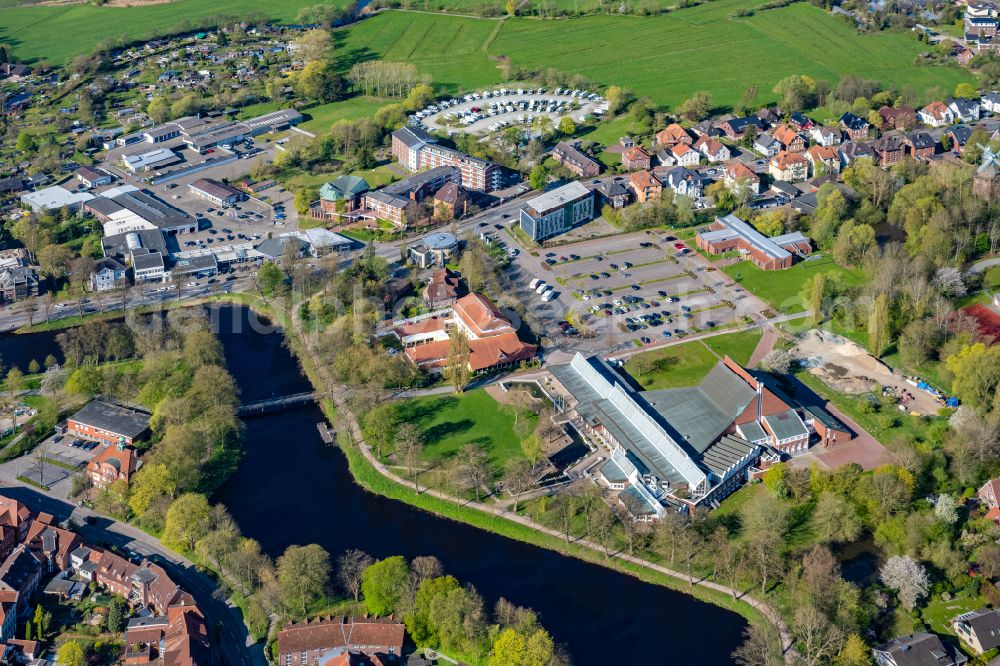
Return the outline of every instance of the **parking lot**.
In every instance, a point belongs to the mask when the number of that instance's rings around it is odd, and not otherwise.
[[[603,97],[589,91],[554,89],[500,89],[486,90],[438,103],[411,116],[412,121],[430,130],[456,130],[476,134],[484,134],[512,125],[529,125],[538,117],[549,116],[556,125],[562,117],[568,116],[581,123],[586,115],[601,115],[606,112],[607,104]]]
[[[543,332],[563,351],[606,352],[670,341],[695,333],[725,328],[740,323],[744,316],[759,318],[764,304],[748,295],[690,247],[688,241],[681,241],[664,232],[639,232],[615,237],[584,241],[555,248],[518,253],[511,274],[518,294],[538,320]],[[530,288],[531,280],[544,280],[557,293],[551,301],[545,302]],[[508,245],[514,245],[507,231]]]

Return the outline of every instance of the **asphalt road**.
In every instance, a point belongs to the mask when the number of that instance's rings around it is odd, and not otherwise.
[[[174,581],[195,598],[200,610],[204,613],[215,648],[225,666],[267,666],[261,643],[248,645],[248,634],[239,610],[228,606],[217,594],[219,588],[209,576],[197,570],[191,562],[165,547],[155,538],[130,525],[118,522],[100,514],[47,495],[42,491],[6,480],[0,480],[0,492],[24,503],[36,512],[47,512],[60,521],[71,519],[80,526],[78,531],[88,544],[131,550],[163,566]],[[86,517],[94,517],[93,524],[86,524]]]

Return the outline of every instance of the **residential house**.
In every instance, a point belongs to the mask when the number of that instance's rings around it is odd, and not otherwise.
[[[470,293],[456,301],[449,311],[436,313],[432,316],[395,322],[393,332],[403,345],[406,357],[417,367],[434,374],[442,372],[448,367],[451,350],[450,336],[461,333],[468,345],[467,369],[474,374],[490,372],[512,368],[535,357],[538,347],[521,341],[509,319],[503,316],[493,303],[482,294]]]
[[[752,169],[742,162],[734,161],[725,166],[723,172],[725,186],[740,199],[745,189],[754,196],[760,195],[761,181],[760,176]]]
[[[31,523],[23,543],[43,564],[44,573],[49,574],[63,571],[71,568],[71,561],[70,554],[83,543],[81,537],[74,532],[59,527],[53,524],[54,518],[48,514],[39,514],[38,518]]]
[[[904,140],[908,154],[915,159],[928,159],[934,156],[936,150],[937,142],[929,133],[919,130],[914,130],[907,133]]]
[[[906,155],[906,144],[903,136],[894,132],[890,132],[884,134],[870,145],[875,154],[876,163],[883,167],[888,167],[902,160]]]
[[[806,115],[801,112],[795,111],[789,117],[789,123],[799,131],[807,131],[812,129],[815,125],[814,121]]]
[[[965,123],[979,121],[981,113],[980,104],[978,99],[955,98],[950,98],[947,103],[955,121]]]
[[[805,180],[808,176],[808,169],[809,163],[806,158],[799,154],[785,151],[782,151],[770,158],[768,169],[769,174],[776,180],[781,180],[792,182]]]
[[[680,143],[691,145],[693,140],[686,130],[678,124],[672,123],[655,135],[655,142],[657,146],[666,147],[670,147]]]
[[[842,166],[846,168],[860,159],[865,158],[874,160],[875,156],[869,144],[852,141],[848,141],[840,145],[838,151],[841,158]]]
[[[932,127],[944,127],[954,122],[955,118],[954,114],[947,104],[939,101],[933,101],[918,111],[918,116],[921,122]]]
[[[961,641],[970,647],[975,654],[980,655],[986,652],[1000,647],[1000,609],[981,608],[977,610],[962,614],[952,619],[951,626]]]
[[[635,195],[636,201],[641,204],[653,199],[658,199],[662,193],[663,183],[649,171],[633,172],[630,176],[630,186]]]
[[[729,148],[714,138],[702,136],[694,144],[694,148],[711,163],[723,162],[729,160],[731,156]]]
[[[1000,113],[1000,94],[994,91],[981,96],[980,101],[980,107],[983,112],[988,113]]]
[[[988,508],[1000,508],[1000,477],[987,481],[979,490],[977,494],[980,501]]]
[[[576,144],[563,141],[556,144],[551,153],[554,160],[564,166],[579,177],[583,178],[598,176],[601,170],[600,163],[582,152]]]
[[[405,634],[405,625],[390,618],[359,618],[339,616],[286,624],[278,633],[276,651],[278,666],[311,666],[334,648],[343,648],[358,651],[368,655],[384,654],[401,657]]]
[[[70,436],[101,442],[107,444],[118,444],[119,442],[130,445],[146,433],[149,427],[150,415],[140,411],[123,407],[102,400],[94,399],[67,419],[67,431]]]
[[[702,197],[704,192],[704,186],[702,178],[698,172],[680,166],[672,169],[666,174],[663,184],[673,190],[675,199],[678,197],[687,197],[693,199],[698,199]]]
[[[93,486],[100,489],[106,488],[117,481],[123,481],[127,483],[138,468],[138,457],[135,449],[122,443],[104,446],[87,464],[86,472]]]
[[[957,124],[950,127],[945,131],[944,136],[947,136],[951,143],[950,149],[957,154],[961,155],[964,151],[965,147],[974,130],[968,125]]]
[[[724,135],[724,133],[716,124],[713,120],[705,120],[696,124],[691,127],[691,133],[695,136],[706,136],[718,138]]]
[[[721,254],[726,252],[737,251],[763,270],[774,270],[792,267],[796,256],[805,256],[811,252],[811,243],[809,238],[797,232],[769,238],[760,233],[752,225],[731,214],[724,217],[717,217],[707,229],[698,233],[695,240],[698,248],[710,254]]]
[[[125,284],[127,272],[126,267],[121,263],[115,259],[110,257],[106,257],[95,261],[92,271],[90,282],[92,289],[98,291],[106,291]]]
[[[697,166],[700,160],[700,154],[691,146],[687,144],[679,143],[671,147],[665,151],[670,159],[669,163],[661,161],[665,166]]]
[[[467,191],[460,185],[453,182],[447,182],[434,194],[433,205],[436,217],[441,220],[449,220],[464,217],[467,211],[468,199]]]
[[[565,232],[569,229],[592,220],[596,213],[595,198],[593,192],[579,182],[574,181],[530,199],[520,211],[520,227],[533,241],[537,242]]]
[[[915,110],[909,107],[902,106],[898,107],[883,106],[877,110],[883,122],[882,129],[887,130],[897,129],[902,130],[910,130],[916,125],[917,119],[917,115]]]
[[[764,131],[769,128],[769,124],[756,115],[734,118],[725,121],[719,124],[719,128],[731,139],[737,140],[741,138],[748,130],[757,133]]]
[[[752,148],[758,153],[768,158],[772,157],[781,151],[781,144],[773,137],[767,133],[761,133],[756,137]]]
[[[772,135],[775,140],[780,144],[783,150],[793,152],[802,152],[806,148],[806,143],[802,136],[794,129],[788,125],[782,124],[773,129]]]
[[[18,616],[26,616],[29,609],[29,601],[38,588],[44,570],[43,561],[34,553],[23,545],[18,545],[10,555],[0,565],[0,592],[7,592],[13,594]]]
[[[14,266],[0,270],[0,303],[10,303],[20,301],[30,297],[38,296],[42,289],[42,279],[32,266]]]
[[[840,155],[836,148],[829,146],[822,146],[817,144],[808,149],[805,153],[805,157],[810,165],[811,174],[813,178],[826,175],[834,175],[840,173]]]
[[[125,663],[131,665],[158,663],[173,666],[209,666],[213,663],[207,625],[201,611],[194,605],[183,603],[168,607],[165,614],[132,617],[129,621],[125,633]]]
[[[849,136],[851,140],[857,141],[862,140],[866,140],[869,138],[870,124],[865,120],[848,111],[840,117],[839,124]]]
[[[459,278],[446,268],[442,268],[434,271],[422,294],[423,299],[428,306],[432,310],[453,306],[458,297]]]
[[[621,161],[623,168],[628,171],[643,170],[647,170],[651,168],[651,155],[644,150],[641,146],[634,145],[625,149],[621,154]]]
[[[25,540],[31,524],[36,516],[26,505],[15,499],[0,495],[0,560],[6,560],[18,545]]]
[[[961,666],[968,663],[968,658],[952,646],[944,644],[938,636],[927,632],[918,632],[896,638],[873,649],[873,655],[878,666]]]
[[[631,197],[627,182],[623,177],[617,176],[612,179],[599,182],[594,189],[599,195],[602,203],[609,205],[615,209],[620,209],[625,207],[630,201]]]
[[[810,138],[816,143],[822,146],[835,146],[841,142],[841,133],[839,130],[827,127],[814,127],[809,133]]]

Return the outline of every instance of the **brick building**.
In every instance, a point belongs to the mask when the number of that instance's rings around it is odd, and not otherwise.
[[[711,254],[719,254],[735,250],[764,270],[786,269],[793,265],[795,256],[803,256],[812,252],[810,239],[799,232],[794,232],[770,238],[765,236],[750,225],[734,215],[730,214],[724,217],[719,217],[708,227],[709,231],[701,231],[696,236],[696,243],[698,248]]]

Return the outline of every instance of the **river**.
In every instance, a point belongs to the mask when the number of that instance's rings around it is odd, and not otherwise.
[[[257,539],[268,554],[278,556],[288,545],[319,543],[335,558],[347,548],[359,548],[376,557],[435,555],[449,574],[474,585],[490,607],[500,597],[535,610],[555,641],[565,647],[575,665],[616,663],[731,664],[730,654],[740,641],[745,622],[740,615],[605,568],[486,532],[365,491],[352,479],[343,452],[322,443],[315,425],[324,418],[318,407],[308,406],[246,420],[246,455],[235,474],[218,491],[215,499],[226,504],[245,535]],[[312,389],[278,334],[252,331],[250,311],[240,307],[217,308],[218,331],[229,367],[246,402]],[[0,337],[0,352],[8,364],[27,362],[52,345],[51,335]]]

